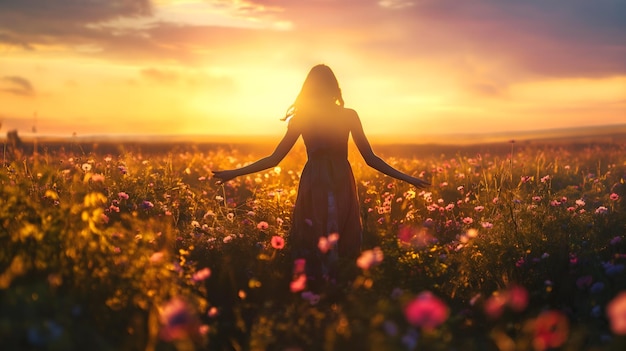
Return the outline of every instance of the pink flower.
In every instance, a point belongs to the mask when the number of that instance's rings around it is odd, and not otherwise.
[[[266,230],[269,226],[267,222],[265,221],[260,221],[257,225],[257,229],[262,230]]]
[[[534,196],[533,195],[532,200],[536,202],[539,202],[543,199],[539,196]]]
[[[448,211],[452,211],[454,209],[455,205],[452,203],[449,204],[444,208]]]
[[[198,282],[198,281],[202,281],[210,277],[211,275],[211,270],[208,268],[204,268],[194,273],[192,277],[192,280]]]
[[[596,215],[597,214],[605,214],[609,211],[608,210],[606,207],[602,206],[599,207],[595,210]]]
[[[449,314],[449,310],[447,306],[444,302],[429,291],[424,291],[411,301],[407,305],[404,309],[404,313],[407,320],[410,324],[416,327],[420,327],[426,329],[433,329],[444,323],[447,319]]]
[[[294,260],[294,264],[293,271],[294,275],[304,274],[305,273],[306,261],[305,259],[301,258]]]
[[[535,321],[534,325],[533,346],[536,351],[543,351],[557,348],[564,344],[569,335],[569,321],[565,315],[562,312],[554,310],[548,310],[540,314]]]
[[[489,317],[493,319],[497,319],[501,316],[503,312],[507,302],[507,298],[504,294],[496,293],[488,298],[485,302],[484,307],[485,314]]]
[[[619,335],[626,335],[626,291],[622,291],[609,302],[606,307],[606,314],[609,319],[610,323],[610,327],[613,333]]]
[[[119,198],[122,199],[128,200],[129,196],[127,193],[123,192],[119,192],[118,195]]]
[[[508,304],[513,311],[518,312],[525,310],[528,304],[529,297],[529,293],[524,287],[516,285],[510,286],[507,292]]]
[[[299,292],[305,289],[307,278],[306,280],[306,275],[302,274],[299,274],[290,284],[290,288],[291,292],[295,292],[293,293]]]
[[[619,199],[619,195],[615,193],[611,193],[609,197],[611,200],[615,201]]]
[[[381,263],[383,259],[383,252],[379,247],[375,247],[375,248],[371,250],[367,250],[363,251],[359,257],[356,262],[358,267],[364,270],[368,270],[372,267]]]
[[[283,238],[275,235],[271,239],[271,244],[274,249],[278,249],[279,250],[284,248],[285,244],[285,242]]]
[[[319,238],[318,243],[318,248],[321,252],[325,254],[326,253],[336,244],[339,238],[339,237],[338,233],[333,233],[329,235],[327,236],[329,237],[322,236]]]
[[[160,319],[162,326],[160,333],[161,338],[166,341],[171,341],[185,339],[197,332],[197,321],[193,314],[191,309],[183,299],[175,297],[164,305],[160,312]]]
[[[493,226],[493,224],[489,222],[482,222],[481,225],[483,228],[488,229],[492,228]]]
[[[477,212],[482,212],[484,210],[484,206],[476,206],[475,208],[474,206],[474,210]]]
[[[473,219],[470,217],[466,217],[462,219],[463,223],[468,224],[469,224],[473,223]]]

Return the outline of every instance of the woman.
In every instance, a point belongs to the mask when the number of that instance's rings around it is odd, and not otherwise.
[[[407,182],[419,188],[423,188],[431,184],[423,180],[405,174],[395,169],[375,155],[364,133],[359,117],[355,111],[344,107],[344,102],[336,77],[327,65],[318,65],[313,67],[306,78],[301,90],[294,103],[288,110],[284,120],[289,120],[286,134],[271,155],[239,169],[214,171],[214,177],[224,182],[239,176],[275,167],[286,155],[301,135],[305,143],[308,159],[302,172],[293,215],[289,241],[297,257],[306,259],[308,279],[335,275],[331,266],[337,259],[337,254],[341,258],[354,259],[360,254],[362,240],[361,235],[362,227],[355,181],[348,159],[348,138],[350,133],[360,153],[368,165],[387,175]],[[335,233],[339,235],[336,250],[324,253],[318,249],[318,243],[321,237],[327,237]]]

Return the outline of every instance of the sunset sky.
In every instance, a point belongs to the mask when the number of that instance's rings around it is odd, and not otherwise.
[[[37,133],[62,135],[117,134],[282,135],[286,123],[279,120],[295,98],[309,69],[320,62],[329,65],[338,77],[346,105],[357,110],[369,135],[392,134],[402,136],[449,133],[481,133],[626,123],[626,0],[381,0],[231,0],[0,0],[0,134],[12,129],[28,134],[35,125]]]

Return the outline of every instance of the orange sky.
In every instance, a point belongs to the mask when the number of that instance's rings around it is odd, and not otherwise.
[[[91,1],[69,0],[2,0],[0,10],[0,134],[12,129],[27,133],[35,126],[38,134],[189,134],[206,135],[243,134],[282,135],[286,125],[279,120],[296,96],[309,69],[317,63],[326,63],[336,72],[347,106],[357,110],[369,135],[393,134],[403,136],[449,133],[478,133],[626,123],[626,1],[606,0],[536,0],[514,1],[490,0],[393,0],[379,1],[357,0],[106,0]]]

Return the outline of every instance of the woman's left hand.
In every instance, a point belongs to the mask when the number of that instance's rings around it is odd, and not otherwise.
[[[238,176],[234,170],[223,170],[221,171],[211,171],[213,174],[213,178],[217,178],[218,180],[218,184],[220,184],[228,181]]]

